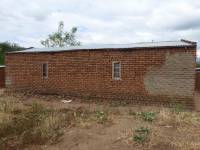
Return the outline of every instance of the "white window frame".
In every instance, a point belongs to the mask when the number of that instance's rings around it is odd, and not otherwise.
[[[121,80],[121,61],[113,61],[112,64],[112,79],[115,80]],[[115,77],[114,74],[114,65],[115,63],[119,63],[119,77]]]
[[[49,74],[48,71],[49,71],[48,66],[48,62],[44,62],[43,64],[42,62],[42,76],[44,79],[48,79]],[[44,67],[45,63],[47,67],[46,72],[46,76],[44,76]]]

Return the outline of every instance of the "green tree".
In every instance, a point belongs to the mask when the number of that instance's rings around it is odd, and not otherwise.
[[[1,42],[0,45],[0,65],[3,65],[5,60],[5,53],[8,52],[22,50],[25,48],[21,47],[15,43],[3,42]]]
[[[49,35],[47,39],[43,41],[41,41],[41,44],[45,46],[46,47],[56,47],[73,46],[79,45],[81,44],[80,42],[76,40],[76,36],[75,35],[77,31],[77,29],[78,28],[74,27],[69,31],[65,31],[64,33],[64,22],[62,21],[60,22],[59,23],[59,24],[57,32],[55,32]]]

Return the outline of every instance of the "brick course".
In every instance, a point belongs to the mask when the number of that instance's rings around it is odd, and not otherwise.
[[[96,97],[109,100],[110,99],[121,100],[136,104],[145,104],[149,105],[159,104],[168,105],[181,104],[188,107],[193,108],[194,104],[195,70],[196,46],[191,46],[189,47],[159,48],[131,49],[105,50],[85,50],[62,52],[40,53],[11,53],[6,55],[6,85],[8,89],[19,90],[29,90],[42,93],[52,93],[90,97]],[[121,61],[121,80],[112,80],[112,61]],[[42,64],[46,62],[48,63],[48,79],[44,79],[42,76]]]

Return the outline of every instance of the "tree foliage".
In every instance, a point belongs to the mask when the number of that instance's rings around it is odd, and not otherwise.
[[[5,53],[8,52],[22,50],[25,48],[21,47],[15,43],[3,42],[1,42],[0,45],[0,63],[1,65],[4,64],[5,58]]]
[[[56,47],[73,46],[80,45],[80,42],[76,40],[76,36],[75,35],[77,31],[77,28],[75,27],[71,28],[71,30],[69,31],[64,31],[64,22],[62,21],[60,22],[59,23],[58,30],[55,32],[49,35],[47,39],[43,41],[41,41],[41,44],[45,46],[46,47]]]

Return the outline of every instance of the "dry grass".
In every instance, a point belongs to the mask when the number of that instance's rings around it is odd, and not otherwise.
[[[0,144],[1,142],[0,147],[3,149],[15,147],[22,148],[26,145],[35,143],[39,144],[43,144],[47,142],[48,141],[53,142],[59,139],[58,137],[62,134],[62,130],[61,130],[65,123],[67,123],[68,119],[69,119],[70,115],[66,114],[61,114],[56,111],[56,110],[48,108],[48,109],[37,103],[33,103],[31,107],[25,110],[21,110],[20,113],[14,114],[13,113],[14,108],[6,104],[6,109],[3,109],[2,113],[7,113],[7,115],[9,111],[10,114],[0,120],[0,138],[1,136]]]
[[[164,146],[169,147],[165,149],[176,149],[187,150],[191,149],[198,150],[200,149],[200,143],[199,139],[200,131],[200,114],[196,112],[183,111],[179,112],[175,111],[172,109],[162,108],[157,114],[156,119],[154,123],[151,127],[151,131],[150,140],[148,144],[148,147],[154,149],[154,147],[160,144],[161,145],[166,145]]]
[[[172,110],[164,108],[162,108],[159,113],[157,117],[158,121],[158,124],[162,125],[177,126],[182,126],[186,125],[199,126],[200,124],[200,115],[199,113],[186,111],[180,112],[178,113]]]
[[[35,144],[40,145],[48,143],[51,144],[56,143],[60,140],[60,136],[64,134],[64,129],[69,127],[76,126],[84,126],[88,122],[95,121],[103,124],[109,121],[108,114],[102,111],[102,115],[96,115],[99,114],[95,111],[89,111],[81,107],[74,109],[64,109],[66,108],[58,109],[50,107],[44,107],[41,103],[34,102],[27,106],[19,109],[17,102],[12,100],[6,100],[8,101],[1,100],[0,114],[0,149],[22,149],[26,147],[31,144]]]
[[[46,145],[48,149],[69,149],[72,147],[78,149],[77,143],[86,148],[99,150],[104,148],[111,149],[113,148],[127,150],[136,149],[140,150],[147,149],[158,150],[162,149],[169,150],[174,150],[178,149],[185,150],[193,149],[196,150],[200,149],[200,113],[196,112],[186,111],[180,107],[173,108],[175,109],[152,107],[133,107],[123,106],[113,107],[106,105],[95,105],[91,104],[87,105],[83,104],[67,104],[66,106],[72,105],[73,107],[60,107],[59,102],[53,103],[49,102],[50,105],[46,105],[44,101],[40,100],[41,103],[31,101],[28,103],[20,100],[21,97],[18,98],[11,96],[0,97],[0,149],[29,149],[35,145],[43,146]],[[90,143],[87,145],[83,145],[86,143]],[[91,143],[96,143],[94,144],[88,145]]]

